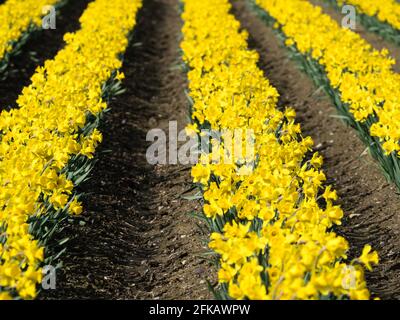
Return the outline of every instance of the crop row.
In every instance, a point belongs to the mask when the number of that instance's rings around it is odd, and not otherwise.
[[[212,231],[209,246],[217,254],[219,287],[215,292],[218,298],[233,299],[368,299],[370,295],[365,282],[363,264],[369,269],[379,259],[368,244],[359,258],[347,263],[348,242],[331,229],[336,225],[340,225],[344,212],[334,203],[337,199],[336,192],[329,186],[325,186],[326,177],[320,169],[324,159],[317,153],[312,153],[313,142],[311,138],[302,136],[300,125],[295,123],[295,111],[290,108],[280,109],[277,105],[279,95],[257,66],[259,57],[256,52],[248,49],[247,33],[240,30],[240,24],[230,13],[231,6],[227,0],[184,0],[182,48],[185,62],[189,68],[188,74],[193,123],[186,128],[189,134],[199,133],[203,129],[211,129],[218,132],[227,132],[239,129],[252,131],[251,139],[256,153],[251,157],[244,155],[233,159],[223,135],[217,151],[230,161],[214,162],[213,152],[202,154],[200,163],[192,168],[192,177],[201,189],[204,202],[203,215]],[[278,1],[284,8],[287,2]]]
[[[356,6],[359,11],[364,14],[371,16],[376,16],[379,21],[384,22],[390,24],[394,28],[400,30],[400,5],[397,0],[382,0],[378,1],[370,0],[338,0],[338,4],[342,5],[347,4]]]
[[[316,83],[327,91],[345,120],[357,130],[361,138],[368,147],[373,157],[379,161],[387,178],[395,183],[400,189],[400,111],[399,107],[400,81],[400,75],[393,71],[394,59],[390,58],[387,48],[380,51],[376,50],[366,41],[353,31],[343,28],[329,16],[323,13],[321,8],[313,5],[307,1],[295,0],[287,0],[284,5],[281,1],[273,0],[255,0],[256,4],[255,8],[266,21],[273,26],[293,53],[296,58],[300,60],[306,72],[310,74]]]
[[[23,90],[17,101],[18,108],[2,112],[0,118],[0,299],[19,298],[29,299],[37,296],[37,288],[42,280],[42,265],[55,262],[61,252],[63,242],[55,243],[52,237],[59,231],[61,222],[70,214],[77,215],[83,211],[74,188],[86,178],[91,168],[91,159],[96,148],[103,137],[97,128],[101,114],[107,108],[106,99],[118,91],[119,81],[124,76],[116,71],[122,66],[121,58],[128,44],[128,37],[135,25],[136,14],[141,5],[141,0],[94,0],[80,17],[81,29],[74,33],[67,33],[64,37],[66,44],[53,60],[46,61],[44,67],[38,67],[31,79],[31,84]],[[33,1],[18,1],[18,3],[33,3]]]
[[[345,5],[354,5],[361,22],[371,31],[378,33],[387,39],[400,45],[400,3],[396,0],[381,0],[377,1],[371,0],[329,0],[327,1],[340,8]]]
[[[17,54],[32,32],[42,26],[42,17],[44,16],[45,6],[55,5],[59,6],[64,1],[58,0],[26,0],[22,1],[16,0],[8,0],[0,6],[0,19],[1,23],[0,34],[0,73],[4,71],[7,67],[10,57]]]

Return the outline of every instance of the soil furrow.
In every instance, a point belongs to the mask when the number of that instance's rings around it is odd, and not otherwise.
[[[85,211],[80,219],[84,226],[73,223],[67,227],[65,234],[73,238],[68,244],[62,273],[57,279],[57,291],[42,293],[45,298],[71,298],[75,299],[92,298],[121,299],[208,299],[210,295],[205,279],[209,276],[210,265],[199,257],[206,249],[203,236],[197,226],[198,222],[187,213],[200,210],[200,203],[185,201],[179,196],[191,187],[190,169],[180,165],[152,166],[147,163],[145,155],[149,144],[146,140],[146,134],[150,129],[159,128],[168,132],[168,121],[178,121],[179,128],[184,128],[187,119],[188,103],[183,90],[187,87],[185,74],[173,67],[180,63],[179,48],[179,37],[182,24],[179,15],[177,0],[146,0],[139,14],[133,42],[125,56],[123,70],[126,76],[124,83],[127,90],[110,104],[111,111],[107,113],[102,131],[105,135],[102,149],[110,152],[101,153],[91,179],[83,188],[84,193],[91,193],[84,201]]]
[[[288,51],[281,44],[271,28],[267,27],[246,4],[247,0],[236,0],[232,1],[234,8],[233,12],[241,22],[243,27],[250,32],[250,46],[258,51],[261,57],[260,65],[273,85],[278,89],[281,95],[281,104],[294,107],[297,112],[298,122],[302,124],[303,133],[310,136],[314,139],[316,147],[325,158],[324,171],[328,178],[328,183],[332,184],[340,196],[339,202],[346,214],[342,226],[337,228],[338,233],[344,236],[351,244],[351,258],[359,254],[364,244],[369,243],[379,252],[381,263],[373,272],[367,272],[367,280],[372,293],[383,299],[400,299],[399,287],[400,283],[400,216],[396,213],[400,207],[400,198],[394,186],[387,183],[378,166],[365,151],[365,147],[356,135],[355,131],[333,116],[338,113],[328,97],[318,91],[311,80],[299,70],[296,63],[288,59]]]
[[[0,110],[9,109],[16,106],[16,101],[23,88],[30,84],[30,79],[37,67],[43,65],[46,60],[53,58],[56,54],[64,45],[63,37],[66,32],[73,32],[80,28],[79,18],[91,0],[70,0],[57,12],[56,21],[56,29],[41,30],[33,33],[27,42],[22,48],[20,54],[12,58],[8,67],[8,75],[6,80],[0,82]]]

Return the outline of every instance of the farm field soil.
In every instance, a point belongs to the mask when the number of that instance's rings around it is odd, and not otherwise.
[[[37,67],[42,66],[47,59],[53,58],[58,51],[63,47],[64,42],[63,37],[66,32],[74,32],[80,27],[79,18],[91,0],[76,0],[69,1],[57,11],[56,29],[42,30],[34,33],[23,47],[19,55],[11,59],[10,64],[7,69],[9,73],[7,79],[0,82],[0,111],[4,109],[15,107],[18,96],[24,87],[30,84],[30,79]],[[34,53],[33,58],[32,60],[32,53]]]
[[[323,92],[319,92],[310,79],[300,71],[296,63],[290,60],[288,56],[288,50],[284,48],[272,30],[264,24],[248,6],[245,0],[232,1],[234,8],[233,12],[250,34],[250,44],[261,56],[260,65],[267,77],[281,94],[280,104],[294,107],[297,112],[297,120],[302,126],[304,135],[308,135],[313,138],[316,148],[325,158],[324,170],[328,179],[327,183],[331,184],[338,192],[340,198],[339,203],[343,208],[346,215],[342,226],[337,228],[337,232],[345,237],[352,246],[350,253],[352,257],[358,255],[366,243],[370,243],[378,252],[381,260],[379,266],[375,268],[373,273],[367,273],[367,279],[372,295],[385,299],[400,299],[400,253],[398,249],[400,245],[400,217],[398,213],[400,202],[400,196],[395,187],[387,182],[377,165],[365,151],[365,147],[356,135],[355,131],[333,116],[337,114],[336,110],[331,101]]]
[[[188,104],[184,91],[187,87],[185,74],[177,67],[180,62],[179,44],[181,24],[177,0],[146,0],[139,14],[132,44],[125,56],[123,71],[126,76],[124,83],[126,92],[111,102],[102,130],[104,137],[102,149],[91,179],[82,189],[88,195],[84,200],[85,210],[80,219],[84,226],[75,223],[67,227],[63,235],[73,238],[67,245],[67,252],[63,259],[64,263],[63,270],[57,279],[57,290],[43,292],[41,298],[60,299],[81,299],[90,298],[113,299],[210,299],[211,295],[205,280],[212,274],[210,265],[201,256],[206,250],[207,235],[203,235],[197,225],[198,221],[187,214],[193,211],[200,211],[200,203],[186,201],[182,197],[191,187],[190,167],[180,166],[152,166],[147,163],[145,155],[147,147],[146,134],[150,129],[161,128],[167,132],[169,121],[177,120],[181,130],[187,122]]]

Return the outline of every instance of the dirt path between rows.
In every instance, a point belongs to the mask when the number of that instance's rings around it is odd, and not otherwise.
[[[200,204],[183,200],[181,196],[191,187],[190,168],[179,165],[161,166],[150,166],[145,157],[147,147],[146,134],[149,129],[158,128],[167,130],[169,121],[177,120],[180,128],[184,127],[187,121],[188,104],[184,91],[186,87],[186,77],[176,66],[180,62],[179,45],[181,24],[177,0],[145,0],[143,8],[139,14],[133,44],[126,54],[124,65],[126,92],[110,104],[111,110],[106,116],[106,121],[102,129],[104,133],[103,151],[111,150],[101,154],[90,181],[83,189],[88,195],[84,203],[86,209],[81,219],[86,224],[82,227],[75,223],[67,228],[66,234],[75,238],[68,243],[67,253],[64,257],[64,270],[57,279],[57,291],[43,293],[42,298],[69,299],[99,298],[104,299],[206,299],[211,298],[205,279],[210,275],[210,266],[201,256],[206,250],[206,239],[197,226],[198,221],[188,215],[192,211],[200,211]]]
[[[352,247],[351,256],[358,255],[364,244],[369,243],[380,252],[381,263],[373,272],[366,275],[371,292],[383,299],[400,299],[400,216],[398,212],[400,205],[400,198],[394,186],[387,183],[376,164],[369,155],[364,154],[365,147],[356,135],[354,130],[348,127],[343,122],[331,116],[337,114],[334,106],[326,95],[318,92],[310,79],[298,69],[296,63],[288,59],[288,51],[282,47],[274,32],[260,20],[246,4],[246,0],[234,0],[234,14],[239,18],[243,27],[250,32],[250,45],[261,54],[260,66],[265,72],[267,77],[281,94],[280,104],[293,106],[297,110],[298,121],[302,126],[305,135],[309,135],[314,139],[316,147],[325,158],[324,171],[328,178],[328,183],[333,185],[340,197],[340,203],[346,214],[343,224],[337,231],[349,241]]]
[[[30,84],[30,79],[37,67],[43,65],[47,59],[52,59],[56,54],[64,45],[63,37],[66,32],[73,32],[80,28],[79,18],[91,0],[69,0],[65,5],[61,7],[57,13],[56,20],[56,29],[42,30],[35,32],[23,47],[21,53],[17,56],[13,57],[8,68],[8,76],[6,80],[0,82],[0,111],[4,109],[8,109],[16,106],[16,101],[18,96],[24,87]]]

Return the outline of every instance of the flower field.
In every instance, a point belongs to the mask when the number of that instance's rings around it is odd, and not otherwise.
[[[239,300],[383,300],[400,298],[400,214],[400,66],[399,32],[400,6],[398,1],[236,0],[94,0],[30,1],[8,0],[0,2],[0,95],[0,227],[0,300],[64,299]],[[343,22],[353,18],[341,9],[354,10],[355,30]],[[44,19],[53,19],[54,28],[44,27]]]
[[[122,62],[118,58],[119,54],[123,53],[128,43],[127,37],[135,23],[136,12],[141,5],[141,1],[131,2],[122,1],[111,6],[108,1],[95,1],[85,12],[80,19],[82,29],[74,34],[65,34],[66,47],[57,54],[54,60],[47,61],[44,67],[38,67],[32,78],[31,86],[25,88],[17,101],[19,108],[2,112],[0,123],[2,133],[1,150],[2,212],[1,216],[2,236],[2,244],[1,287],[5,289],[1,294],[6,298],[11,298],[13,294],[22,298],[34,298],[36,294],[36,286],[42,279],[40,265],[44,260],[44,249],[48,238],[54,231],[67,213],[77,215],[83,211],[73,188],[85,179],[90,169],[89,161],[103,136],[97,129],[98,119],[107,106],[102,98],[113,94],[117,87],[117,83],[107,83],[110,79],[118,81],[122,76],[118,72]]]
[[[330,2],[335,6],[339,6],[340,7],[346,5],[353,5],[360,15],[360,19],[363,24],[373,32],[376,32],[380,34],[385,38],[398,44],[400,43],[400,20],[399,22],[400,5],[398,1],[392,0],[375,2],[377,1],[343,1],[341,0],[337,2],[334,0]]]
[[[43,14],[42,9],[45,5],[55,5],[60,3],[61,1],[54,0],[48,1],[31,1],[8,1],[0,6],[0,18],[3,26],[0,32],[0,72],[4,72],[11,55],[17,54],[19,49],[33,31],[41,27]]]

